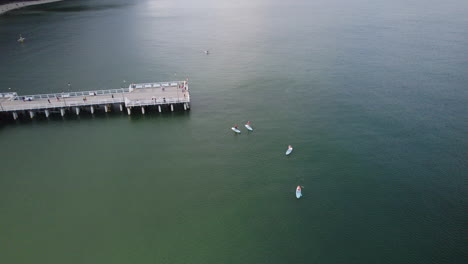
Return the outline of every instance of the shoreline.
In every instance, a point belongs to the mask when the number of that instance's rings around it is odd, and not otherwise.
[[[11,3],[0,5],[0,15],[1,15],[15,9],[17,9],[29,6],[43,4],[51,3],[61,1],[63,0],[41,0],[39,1],[27,1],[21,2]]]

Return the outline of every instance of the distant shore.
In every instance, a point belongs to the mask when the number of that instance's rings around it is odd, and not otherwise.
[[[19,2],[4,4],[0,5],[0,15],[12,10],[29,6],[43,4],[61,1],[63,0],[40,0],[38,1],[29,1]]]

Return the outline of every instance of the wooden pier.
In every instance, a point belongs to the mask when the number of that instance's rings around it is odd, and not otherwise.
[[[172,110],[177,109],[190,110],[190,95],[187,81],[176,81],[172,82],[131,84],[128,88],[74,92],[70,92],[19,96],[16,92],[0,93],[0,114],[11,116],[15,120],[24,115],[33,118],[38,114],[44,114],[47,118],[52,113],[59,113],[64,117],[66,113],[70,113],[78,115],[83,111],[93,114],[98,110],[108,112],[115,110],[120,111],[125,111],[130,115],[135,109],[145,114],[149,108],[162,112],[164,108]]]

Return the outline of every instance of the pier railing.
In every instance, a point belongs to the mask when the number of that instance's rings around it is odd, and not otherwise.
[[[15,97],[11,100],[20,100],[27,99],[25,100],[32,99],[30,100],[41,99],[48,99],[63,98],[82,97],[86,97],[99,95],[114,94],[118,95],[119,94],[123,94],[128,93],[130,92],[130,88],[122,88],[118,89],[100,90],[89,91],[67,92],[60,93],[44,94],[28,95],[24,95],[18,96],[15,92]]]
[[[7,93],[0,93],[0,98],[13,98],[19,95],[15,92],[9,92]]]
[[[191,102],[187,99],[175,98],[165,98],[167,99],[161,98],[157,98],[159,99],[145,100],[136,100],[128,101],[128,99],[125,103],[125,106],[128,107],[142,106],[155,105],[167,104],[178,103],[186,103]]]
[[[30,110],[34,110],[49,109],[58,108],[71,107],[88,106],[99,105],[119,103],[124,103],[124,98],[115,98],[113,99],[108,99],[89,101],[91,102],[83,101],[77,101],[63,100],[59,102],[50,103],[32,104],[25,105],[19,106],[3,106],[3,111],[11,111]]]
[[[122,98],[114,98],[112,99],[107,99],[88,101],[72,101],[69,99],[63,99],[59,102],[47,103],[36,104],[32,104],[17,106],[3,106],[0,111],[17,111],[24,110],[28,111],[32,110],[51,109],[55,108],[74,107],[79,107],[100,105],[125,103],[125,107],[132,107],[141,106],[156,105],[176,103],[190,103],[189,99],[173,98],[160,98],[149,100],[130,100]]]

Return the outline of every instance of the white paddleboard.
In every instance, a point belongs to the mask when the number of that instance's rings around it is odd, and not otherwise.
[[[230,128],[236,133],[239,134],[242,132],[240,130],[234,127]]]
[[[253,131],[253,129],[250,125],[246,124],[245,126],[249,131]]]
[[[287,155],[291,154],[291,153],[293,150],[293,148],[291,147],[289,147],[286,152],[285,154]]]
[[[298,199],[302,196],[301,187],[299,186],[297,186],[296,191],[296,198]]]

